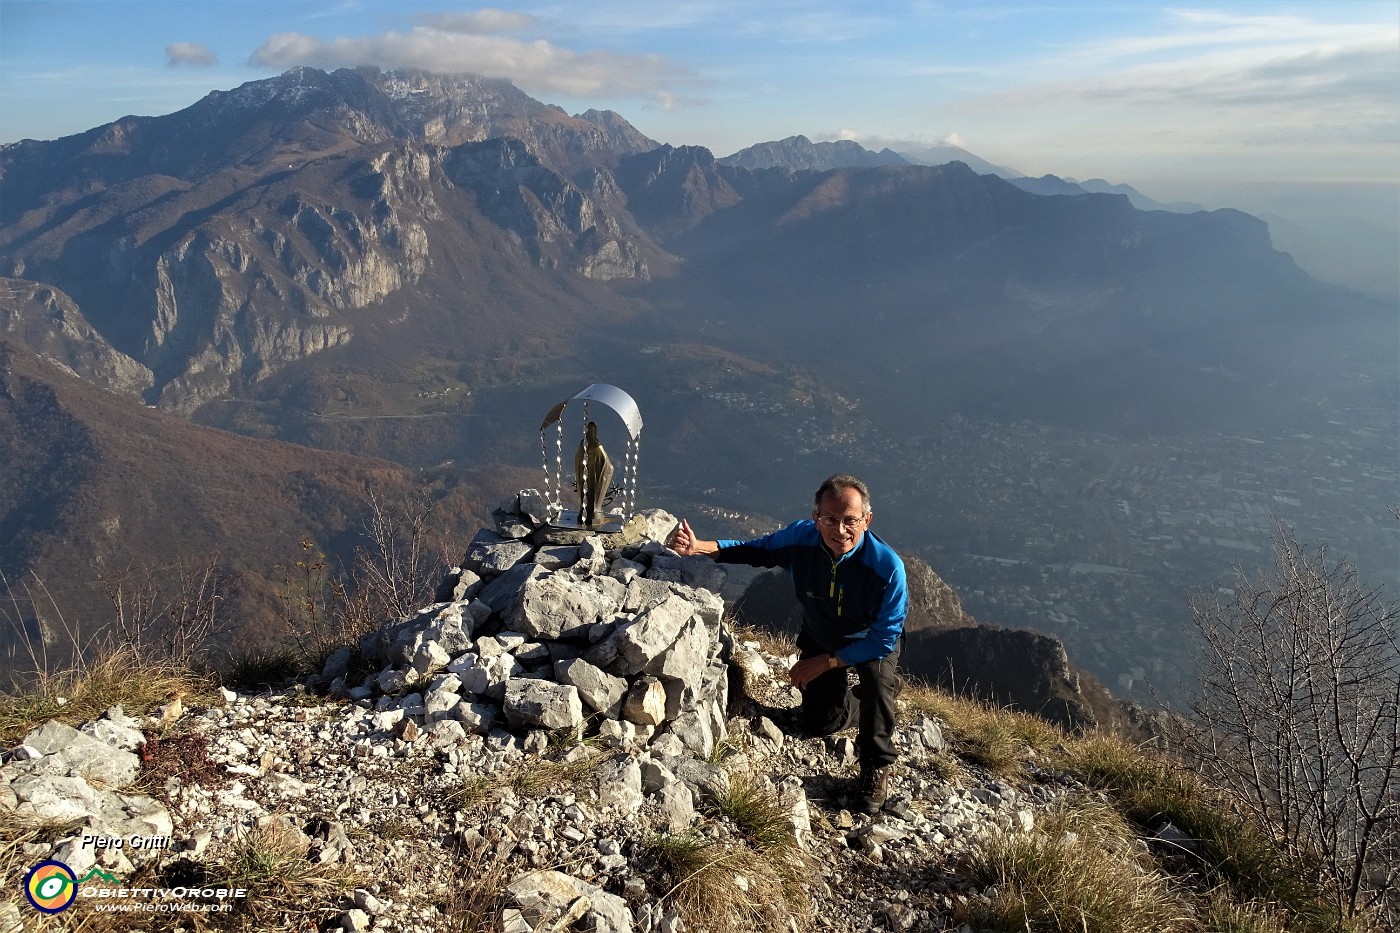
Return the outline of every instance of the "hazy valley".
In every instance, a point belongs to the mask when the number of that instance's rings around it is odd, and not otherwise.
[[[1242,213],[1138,210],[1124,193],[1039,194],[958,162],[933,166],[791,143],[756,161],[655,144],[614,114],[567,115],[499,82],[425,75],[303,69],[221,93],[169,117],[127,118],[76,137],[0,147],[1,338],[6,342],[0,567],[11,581],[32,572],[93,614],[102,603],[86,586],[102,567],[214,549],[258,582],[247,605],[268,607],[275,563],[291,558],[303,536],[340,555],[355,544],[359,495],[377,483],[403,495],[427,473],[449,528],[470,535],[505,493],[542,482],[537,424],[552,405],[593,381],[623,386],[642,406],[641,498],[725,535],[762,531],[806,513],[809,488],[838,468],[863,473],[876,489],[877,527],[896,547],[929,560],[979,620],[1051,631],[1111,687],[1169,682],[1182,665],[1188,593],[1229,585],[1235,568],[1267,565],[1274,519],[1357,560],[1370,581],[1400,586],[1400,525],[1386,509],[1400,500],[1395,303],[1314,280],[1275,246],[1263,221]],[[603,423],[604,443],[621,450],[620,426]]]

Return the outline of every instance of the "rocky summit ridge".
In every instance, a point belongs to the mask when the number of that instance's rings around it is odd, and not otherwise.
[[[954,912],[982,895],[949,867],[983,839],[1033,830],[1039,813],[1073,790],[1074,780],[1047,770],[1020,787],[971,765],[948,768],[943,722],[905,702],[896,740],[902,756],[887,805],[872,818],[844,809],[855,782],[855,748],[850,734],[808,739],[791,724],[799,697],[783,675],[796,656],[729,628],[718,592],[724,572],[706,558],[681,558],[663,544],[677,520],[661,510],[641,511],[616,535],[562,533],[546,527],[543,497],[530,489],[506,501],[443,582],[432,605],[332,653],[310,683],[259,694],[222,689],[209,705],[175,699],[148,718],[129,717],[118,707],[76,729],[52,720],[6,751],[0,770],[0,809],[21,824],[63,827],[24,843],[19,854],[32,863],[56,859],[81,878],[99,871],[133,889],[234,885],[230,870],[250,838],[275,839],[303,875],[340,879],[279,910],[262,904],[255,886],[235,916],[247,929],[460,930],[465,909],[497,930],[677,931],[686,929],[672,877],[656,856],[658,838],[724,844],[743,830],[714,806],[740,788],[772,800],[812,872],[801,879],[806,907],[790,909],[784,928],[931,930],[960,928]],[[36,916],[13,889],[0,902],[0,929],[22,928]],[[724,882],[738,893],[756,882],[752,863]],[[131,842],[98,847],[96,838]]]

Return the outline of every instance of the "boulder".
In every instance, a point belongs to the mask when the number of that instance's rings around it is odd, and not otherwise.
[[[620,584],[609,578],[581,580],[571,575],[555,573],[529,579],[522,586],[517,597],[508,604],[502,614],[503,621],[512,628],[532,637],[550,639],[572,637],[587,638],[587,628],[617,611],[623,592]]]
[[[462,563],[464,568],[486,576],[501,574],[522,561],[532,553],[533,549],[528,543],[505,537],[489,529],[480,529],[470,544]]]
[[[642,805],[643,799],[641,769],[637,760],[623,751],[610,756],[599,763],[593,773],[599,805],[613,807],[624,813],[633,813]]]
[[[581,698],[591,711],[600,713],[608,718],[617,719],[620,712],[622,700],[627,694],[628,684],[625,679],[611,675],[581,658],[555,663],[554,668],[556,678],[560,683],[572,685],[577,689]]]
[[[694,615],[694,606],[673,593],[664,601],[643,612],[634,620],[618,629],[610,638],[616,647],[616,657],[609,669],[618,674],[638,674],[658,659],[664,651],[674,644],[683,627]]]
[[[634,920],[631,910],[624,899],[561,872],[549,870],[529,872],[514,879],[507,886],[507,890],[514,900],[523,920],[534,930],[575,928],[588,929],[597,933],[632,933]],[[579,915],[568,919],[571,909]]]
[[[507,719],[514,728],[528,728],[535,727],[553,730],[577,728],[583,722],[583,712],[578,690],[572,686],[539,679],[516,677],[505,683],[503,709]]]
[[[22,744],[36,751],[41,757],[15,765],[23,771],[32,774],[75,775],[93,784],[119,789],[134,782],[140,764],[138,756],[52,719],[28,734]]]

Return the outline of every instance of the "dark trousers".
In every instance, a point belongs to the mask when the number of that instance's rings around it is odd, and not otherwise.
[[[896,697],[898,690],[897,662],[902,650],[903,638],[901,634],[893,651],[886,657],[854,665],[859,681],[853,692],[848,684],[848,667],[833,669],[813,679],[802,693],[802,718],[804,730],[813,735],[826,736],[858,724],[857,751],[861,766],[882,767],[894,763],[898,757],[892,738],[896,723]],[[813,643],[804,633],[799,633],[796,641],[801,659],[830,652]]]

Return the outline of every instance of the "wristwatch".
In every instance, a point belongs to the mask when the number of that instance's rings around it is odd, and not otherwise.
[[[829,669],[835,669],[839,667],[841,663],[839,657],[834,653],[832,653],[829,662]]]

